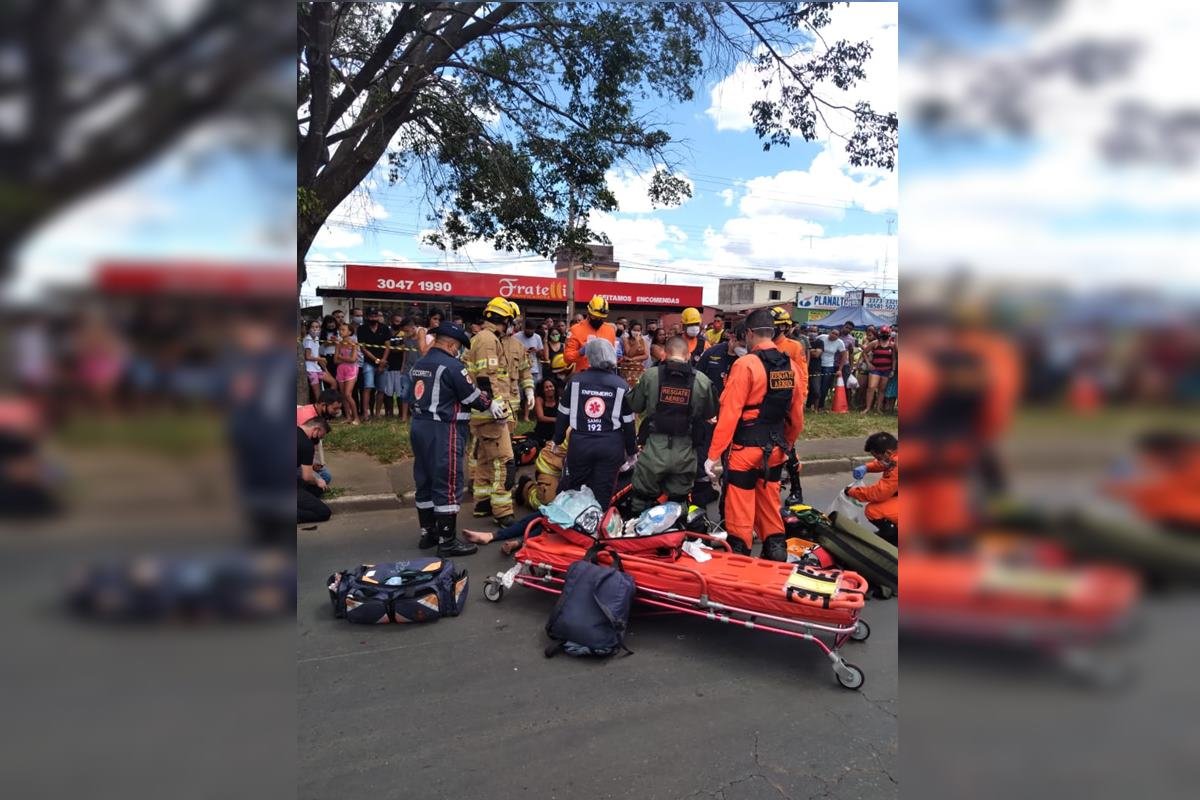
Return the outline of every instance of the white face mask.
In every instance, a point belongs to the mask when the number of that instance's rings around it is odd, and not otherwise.
[[[700,331],[700,327],[696,325],[691,325],[686,328],[687,335],[693,338],[697,337]]]
[[[359,325],[363,324],[364,318],[361,316],[356,316],[351,318],[352,322]]]
[[[735,346],[734,351],[736,355],[740,357],[746,355],[748,352],[747,348],[743,346]]]

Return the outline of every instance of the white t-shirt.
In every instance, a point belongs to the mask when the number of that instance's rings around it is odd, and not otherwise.
[[[837,365],[838,355],[846,350],[845,343],[837,336],[833,334],[828,334],[820,337],[824,347],[821,357],[821,364],[822,368],[832,368]]]
[[[541,355],[543,348],[543,342],[540,335],[536,332],[527,336],[523,331],[514,334],[514,338],[527,350],[534,349],[538,352],[534,354],[530,354],[531,374],[535,382],[540,379],[541,373]]]
[[[317,337],[310,335],[306,335],[303,341],[303,347],[306,354],[316,355],[320,355],[320,345]],[[311,361],[306,358],[305,363],[306,372],[321,372],[322,369],[319,363],[315,361]]]

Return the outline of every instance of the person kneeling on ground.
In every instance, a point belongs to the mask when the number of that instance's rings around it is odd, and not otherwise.
[[[667,361],[646,372],[631,393],[628,403],[633,412],[645,414],[639,433],[642,449],[637,459],[632,478],[633,487],[632,512],[636,514],[658,503],[659,496],[665,491],[668,500],[679,502],[686,507],[697,473],[696,443],[708,441],[707,421],[717,413],[717,404],[709,377],[692,366],[688,359],[687,342],[681,337],[671,337],[666,346]]]
[[[328,422],[341,415],[341,397],[336,389],[325,389],[320,394],[315,404],[298,405],[296,412],[296,426],[302,426],[307,420],[318,417]],[[314,471],[328,484],[332,483],[332,477],[326,465],[323,449],[323,440],[317,440],[315,448],[315,455],[313,465]]]
[[[314,470],[315,443],[325,436],[330,430],[329,422],[318,416],[309,419],[297,427],[298,445],[297,459],[299,471],[297,482],[297,523],[325,522],[331,517],[331,509],[320,499],[327,484]]]
[[[845,490],[847,495],[866,504],[866,516],[877,528],[881,537],[893,545],[897,544],[899,503],[898,494],[898,442],[895,436],[885,432],[877,432],[867,438],[864,450],[873,456],[874,460],[865,465],[856,466],[852,473],[856,480],[861,480],[869,472],[883,472],[880,480],[870,486],[850,487]]]
[[[526,475],[518,479],[515,494],[516,498],[535,511],[554,500],[557,494],[570,439],[569,434],[562,445],[556,445],[551,441],[542,447],[535,462],[535,475],[532,479]]]
[[[632,466],[636,453],[635,416],[628,405],[629,385],[614,372],[617,361],[614,347],[605,339],[595,338],[585,344],[584,351],[589,367],[570,379],[559,405],[559,416],[553,441],[561,446],[569,431],[573,441],[566,460],[565,473],[560,482],[559,491],[589,487],[601,508],[607,508],[616,487],[619,472],[623,464]]]

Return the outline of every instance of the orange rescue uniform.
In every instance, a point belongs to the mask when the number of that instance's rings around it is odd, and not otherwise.
[[[776,347],[782,352],[786,353],[793,362],[793,368],[796,374],[796,389],[802,396],[802,410],[806,401],[809,387],[808,364],[808,356],[802,345],[797,341],[787,336],[781,334],[773,340]],[[800,424],[798,434],[803,431],[803,413],[801,414]]]
[[[587,341],[597,337],[605,339],[616,348],[616,330],[613,324],[604,321],[599,329],[593,329],[586,318],[570,328],[563,354],[567,365],[574,365],[574,375],[589,368],[588,360],[583,353],[583,348]]]
[[[898,454],[890,466],[874,459],[867,464],[867,472],[883,472],[879,481],[869,486],[855,487],[848,489],[848,495],[867,504],[866,515],[870,520],[886,520],[898,525],[899,509],[898,490],[899,486],[898,467]]]
[[[767,389],[767,376],[762,360],[752,352],[736,360],[730,369],[720,401],[720,410],[708,457],[718,461],[728,449],[726,474],[763,469],[764,447],[734,444],[732,440],[740,422],[757,420]],[[780,468],[786,459],[786,450],[776,445],[771,447],[767,455],[768,475],[759,475],[754,488],[741,488],[730,483],[726,488],[725,503],[725,522],[728,533],[738,537],[748,548],[752,547],[754,530],[763,541],[769,536],[783,534],[785,530],[780,511]],[[795,384],[783,426],[785,442],[794,442],[802,429],[805,393]],[[761,342],[753,350],[777,350],[773,342]]]
[[[1138,479],[1114,482],[1107,487],[1110,493],[1127,500],[1136,511],[1153,522],[1189,528],[1200,528],[1200,452],[1192,449],[1169,466],[1152,464],[1150,474]]]

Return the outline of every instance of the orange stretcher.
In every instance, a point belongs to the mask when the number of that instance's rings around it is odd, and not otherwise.
[[[1107,668],[1089,655],[1093,646],[1127,628],[1142,591],[1137,575],[1122,566],[1054,564],[1013,564],[986,552],[949,555],[914,552],[905,554],[903,570],[904,591],[900,596],[900,622],[902,631],[964,640],[1015,644],[1034,648],[1058,657],[1085,678],[1109,680],[1102,671]]]
[[[634,555],[622,551],[619,563],[636,582],[638,602],[651,607],[801,639],[816,644],[832,661],[835,678],[844,688],[857,689],[864,684],[863,670],[841,658],[840,649],[848,641],[864,641],[871,629],[860,617],[868,588],[866,580],[854,572],[808,568],[801,565],[762,560],[733,553],[721,538],[689,532],[687,537],[703,540],[713,548],[710,560],[700,562],[674,548],[664,553]],[[516,566],[484,581],[484,598],[498,603],[507,587],[516,584],[558,595],[569,565],[585,557],[589,549],[561,535],[553,524],[543,519],[532,522],[523,546],[515,555]],[[613,563],[602,541],[596,547],[600,563]],[[818,634],[833,640],[828,645]]]

